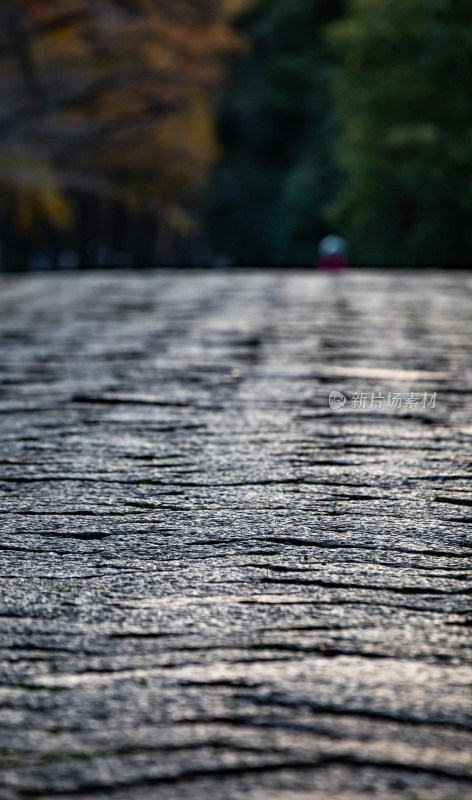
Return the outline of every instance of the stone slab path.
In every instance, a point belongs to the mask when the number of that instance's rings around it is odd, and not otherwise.
[[[381,800],[464,800],[472,797],[472,568],[472,275],[458,272],[355,271],[342,275],[261,271],[93,273],[2,278],[0,282],[0,406],[1,716],[0,797],[112,800]],[[342,392],[347,401],[336,410],[327,403],[330,392]]]

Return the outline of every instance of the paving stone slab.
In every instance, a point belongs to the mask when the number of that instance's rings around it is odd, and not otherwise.
[[[2,604],[0,610],[0,797],[101,800],[355,800],[464,800],[472,795],[472,526],[472,348],[472,276],[461,271],[352,271],[341,274],[247,270],[104,272],[3,277],[0,282],[0,547]],[[331,392],[343,393],[346,402],[337,409],[328,403]]]

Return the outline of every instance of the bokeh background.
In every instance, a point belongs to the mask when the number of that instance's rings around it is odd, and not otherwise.
[[[470,267],[472,252],[472,5],[469,0],[129,0],[1,0],[0,19],[0,266],[5,271],[97,267],[234,265],[312,267],[320,238],[334,232],[348,239],[353,265]]]

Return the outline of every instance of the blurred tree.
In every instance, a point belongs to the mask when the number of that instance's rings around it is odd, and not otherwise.
[[[355,247],[357,260],[374,263],[441,265],[470,265],[472,251],[472,5],[465,0],[353,0],[348,18],[333,25],[329,35],[342,67],[335,88],[342,132],[338,147],[339,162],[347,180],[331,208],[332,218]]]
[[[338,183],[332,156],[332,143],[335,132],[329,88],[333,65],[323,34],[326,24],[342,16],[345,0],[256,0],[238,17],[237,26],[249,40],[250,48],[236,66],[234,77],[220,108],[219,127],[221,146],[221,162],[214,176],[207,213],[209,234],[216,249],[241,263],[266,264],[312,264],[315,258],[317,240],[329,230],[323,215],[323,207],[334,194]]]
[[[41,219],[60,227],[70,223],[71,206],[67,203],[67,191],[80,191],[122,200],[160,214],[170,227],[184,233],[194,230],[192,212],[216,150],[211,111],[214,92],[222,77],[222,57],[238,45],[238,39],[228,24],[228,15],[238,1],[189,0],[2,0],[0,11],[0,190],[4,203],[15,204],[14,220],[24,228]]]

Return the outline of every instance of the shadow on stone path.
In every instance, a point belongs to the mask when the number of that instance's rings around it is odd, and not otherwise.
[[[106,800],[352,800],[356,799],[461,800],[472,796],[471,676],[472,444],[472,278],[466,273],[351,272],[342,276],[304,273],[203,272],[100,273],[3,278],[0,283],[1,391],[0,395],[1,713],[0,797],[11,800],[35,797]],[[342,392],[348,400],[338,412],[327,404],[330,391]]]

